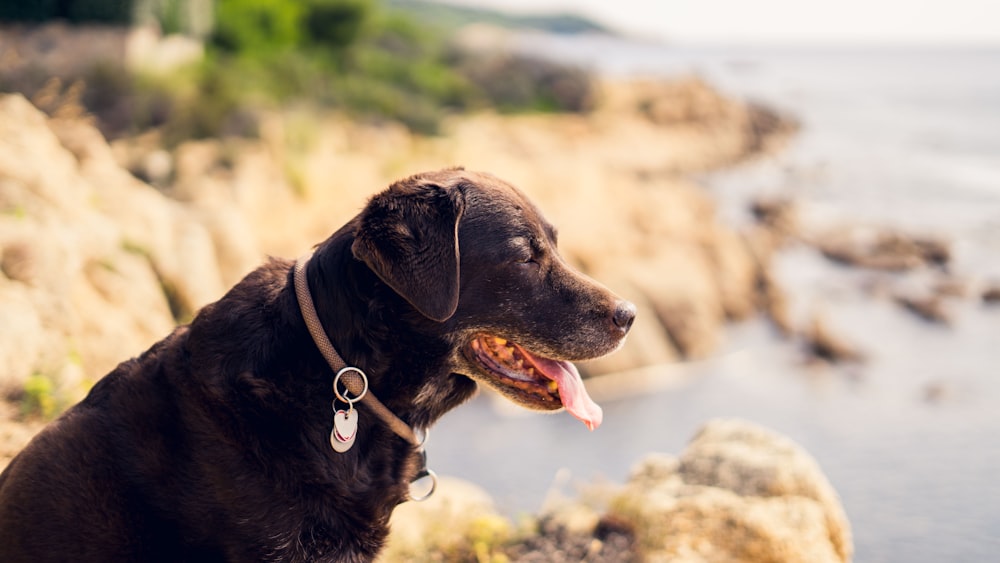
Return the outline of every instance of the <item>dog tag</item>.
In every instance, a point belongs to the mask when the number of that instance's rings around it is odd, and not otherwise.
[[[356,437],[358,420],[357,411],[353,408],[348,411],[342,410],[337,410],[334,417],[334,425],[330,439],[332,448],[339,453],[347,452],[353,445]]]

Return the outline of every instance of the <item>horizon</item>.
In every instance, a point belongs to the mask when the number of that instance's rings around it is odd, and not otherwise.
[[[794,0],[764,0],[751,4],[734,0],[709,0],[681,2],[651,2],[647,0],[621,0],[611,3],[601,0],[432,0],[439,3],[489,9],[514,14],[539,14],[568,13],[586,17],[629,37],[677,44],[731,44],[845,46],[1000,47],[1000,4],[987,0],[918,1],[894,0],[844,0],[835,4],[808,5]]]

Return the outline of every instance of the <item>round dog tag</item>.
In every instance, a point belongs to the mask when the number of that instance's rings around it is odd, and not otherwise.
[[[358,421],[357,410],[352,408],[348,411],[342,410],[337,410],[334,417],[334,424],[330,439],[332,448],[339,453],[345,452],[352,447],[356,438]]]

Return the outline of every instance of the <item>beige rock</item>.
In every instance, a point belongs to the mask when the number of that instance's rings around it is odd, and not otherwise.
[[[508,520],[498,515],[494,507],[492,498],[481,488],[471,483],[455,478],[441,477],[435,494],[424,502],[407,502],[397,507],[393,513],[390,524],[392,532],[386,547],[377,560],[387,563],[401,561],[464,560],[475,554],[476,542],[497,543],[512,534],[512,526]],[[451,554],[450,558],[441,554]]]
[[[612,503],[610,513],[633,524],[649,561],[741,561],[810,562],[851,560],[853,549],[849,524],[837,495],[811,456],[786,438],[746,422],[716,419],[708,423],[697,435],[677,461],[661,455],[644,460],[636,469],[623,491]]]
[[[22,285],[0,279],[0,309],[3,313],[0,317],[0,371],[0,397],[15,393],[23,388],[24,383],[42,361],[46,347],[46,333],[39,315],[31,301],[30,290]]]
[[[223,289],[214,239],[203,218],[139,181],[118,166],[109,147],[94,127],[81,120],[47,118],[19,95],[0,96],[0,272],[0,305],[3,309],[0,344],[0,371],[3,375],[2,385],[12,392],[35,373],[50,379],[59,404],[67,404],[79,398],[90,382],[167,334],[175,324],[174,314],[188,315],[204,304],[220,297]]]

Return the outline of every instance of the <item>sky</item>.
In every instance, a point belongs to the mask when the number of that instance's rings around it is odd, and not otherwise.
[[[497,8],[519,12],[569,11],[589,16],[620,31],[656,39],[681,42],[776,43],[977,45],[981,44],[1000,45],[1000,0],[437,0],[452,3]]]

